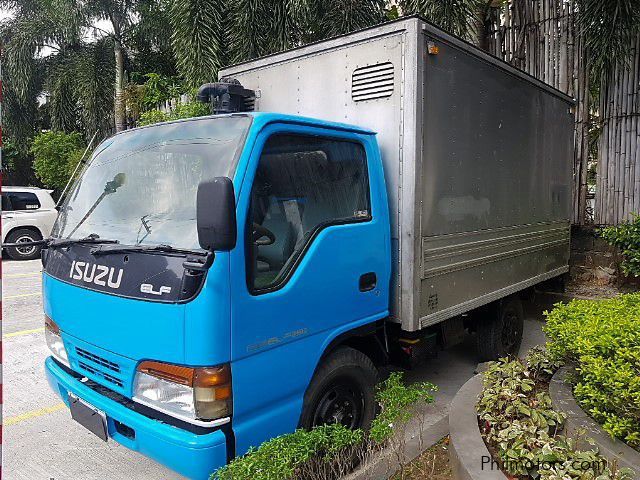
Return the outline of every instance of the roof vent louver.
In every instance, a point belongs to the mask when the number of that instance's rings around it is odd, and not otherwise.
[[[392,62],[386,62],[355,69],[352,76],[352,99],[356,102],[376,99],[389,97],[393,94],[394,84],[394,68]]]

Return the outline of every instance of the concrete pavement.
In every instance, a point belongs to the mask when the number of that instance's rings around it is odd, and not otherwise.
[[[4,397],[4,452],[3,473],[6,480],[87,480],[120,479],[125,480],[176,479],[181,477],[149,459],[127,449],[112,441],[105,443],[71,420],[69,412],[49,388],[44,375],[43,363],[48,353],[43,336],[43,318],[41,294],[41,264],[39,260],[23,262],[3,260],[3,283]],[[464,343],[440,353],[420,367],[406,374],[407,379],[414,381],[429,381],[439,386],[432,416],[447,417],[449,403],[460,386],[472,375],[477,362],[472,336],[468,337]],[[544,341],[539,314],[530,314],[525,325],[525,338],[523,350]]]
[[[49,387],[44,375],[43,361],[49,355],[43,336],[43,317],[41,295],[41,264],[39,260],[18,262],[3,259],[3,293],[4,393],[3,478],[10,480],[89,480],[120,479],[124,480],[179,479],[178,475],[149,459],[127,449],[112,441],[105,443],[71,420],[69,412]]]

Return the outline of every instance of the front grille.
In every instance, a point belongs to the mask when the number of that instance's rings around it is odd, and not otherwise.
[[[109,382],[121,388],[123,387],[123,382],[119,379],[105,372],[103,372],[83,362],[79,361],[78,364],[80,368],[91,374],[95,376],[100,377]]]
[[[76,351],[77,355],[83,358],[92,362],[108,369],[116,373],[120,373],[120,366],[117,364],[94,354],[83,349],[76,347]]]
[[[78,364],[79,368],[95,377],[102,379],[106,382],[121,388],[125,385],[121,377],[121,369],[120,365],[103,357],[82,348],[76,347],[75,351],[78,357]]]

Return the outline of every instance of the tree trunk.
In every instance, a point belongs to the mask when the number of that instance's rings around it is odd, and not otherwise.
[[[122,45],[119,39],[114,39],[115,71],[115,92],[114,111],[115,129],[117,133],[126,129],[126,115],[124,93],[124,54]]]
[[[489,9],[491,8],[493,0],[487,0],[478,9],[473,19],[473,33],[474,37],[473,42],[476,46],[483,50],[488,51],[489,47],[488,43],[487,24],[487,17],[489,13]]]

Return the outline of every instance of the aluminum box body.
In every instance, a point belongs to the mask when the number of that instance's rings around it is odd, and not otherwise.
[[[415,331],[516,292],[568,271],[573,148],[573,102],[569,97],[497,59],[415,17],[411,17],[234,66],[221,71],[219,76],[237,78],[245,87],[256,91],[255,109],[349,123],[375,130],[382,156],[390,208],[392,247],[391,321],[399,322],[405,331]]]

